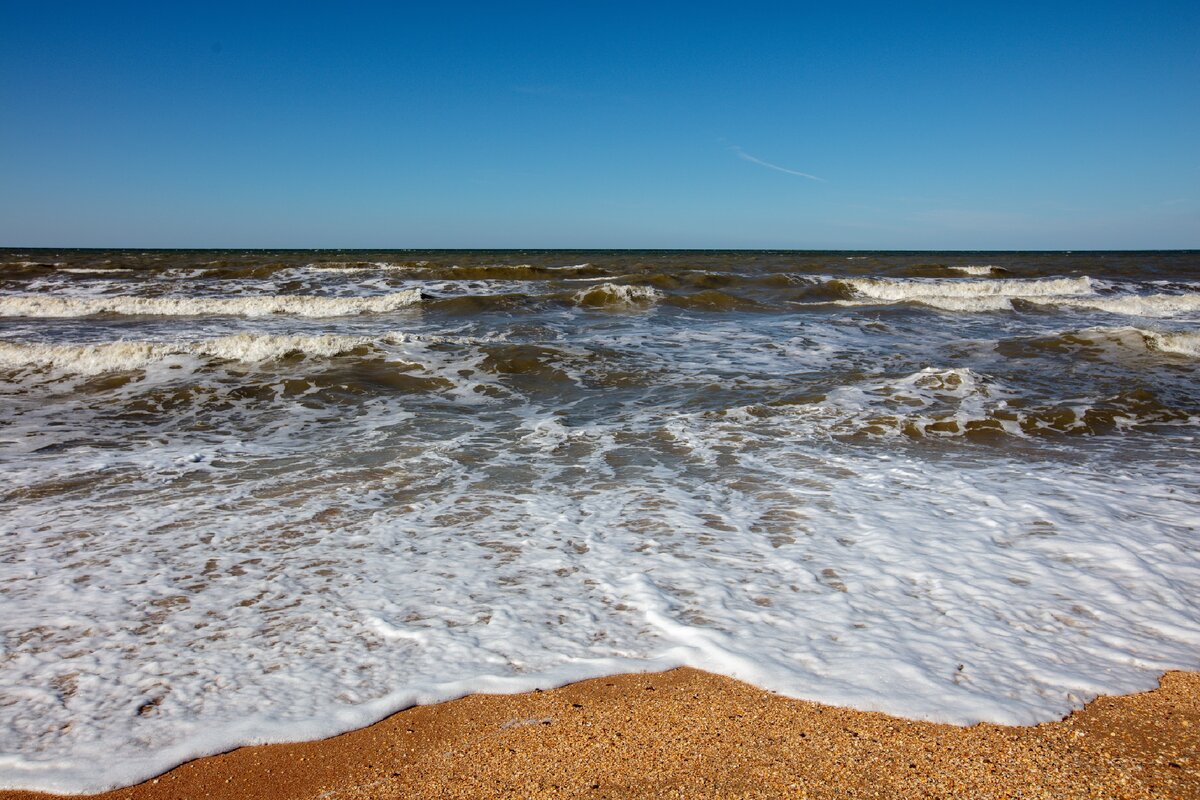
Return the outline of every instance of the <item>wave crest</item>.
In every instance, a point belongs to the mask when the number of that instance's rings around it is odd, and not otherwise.
[[[200,356],[232,361],[257,362],[276,360],[293,355],[332,357],[375,344],[376,340],[368,337],[329,335],[281,335],[241,333],[202,341],[182,342],[122,341],[94,344],[42,344],[0,343],[0,367],[7,369],[48,368],[84,375],[141,369],[172,356]]]
[[[573,301],[580,306],[596,308],[642,307],[652,305],[663,297],[663,293],[654,287],[604,283],[576,292],[573,296]]]
[[[908,280],[885,278],[849,278],[842,281],[853,290],[855,301],[860,298],[889,302],[916,302],[950,310],[997,310],[1011,307],[1009,300],[1087,296],[1095,292],[1092,279],[1086,276],[1077,278],[967,280]]]

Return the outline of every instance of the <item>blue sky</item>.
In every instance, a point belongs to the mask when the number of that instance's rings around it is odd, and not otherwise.
[[[1015,3],[543,4],[195,3],[35,3],[0,0],[0,245],[182,247],[651,247],[979,249],[1200,248],[1200,3]]]

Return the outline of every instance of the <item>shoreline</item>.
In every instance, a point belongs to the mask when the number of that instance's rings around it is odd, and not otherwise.
[[[1060,721],[1018,728],[984,723],[966,728],[918,721],[787,698],[729,678],[687,667],[660,673],[636,673],[586,680],[556,689],[511,695],[476,694],[440,704],[408,708],[365,728],[314,742],[248,746],[186,763],[141,784],[97,795],[60,795],[0,789],[0,800],[44,800],[55,797],[136,800],[203,797],[254,800],[306,798],[645,797],[1109,797],[1200,798],[1200,672],[1167,672],[1156,690],[1123,696],[1101,696]]]

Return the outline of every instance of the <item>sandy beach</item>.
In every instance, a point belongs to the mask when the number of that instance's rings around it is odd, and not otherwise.
[[[1154,691],[1119,697],[1102,697],[1061,721],[1024,728],[984,724],[966,728],[914,721],[785,698],[724,677],[686,668],[658,674],[633,674],[590,680],[552,690],[516,695],[474,695],[440,705],[410,708],[362,730],[318,742],[250,747],[188,763],[138,786],[97,796],[110,800],[165,800],[169,798],[290,799],[294,798],[665,797],[756,797],[1200,798],[1200,673],[1170,672]],[[0,800],[34,800],[48,795],[0,791]]]

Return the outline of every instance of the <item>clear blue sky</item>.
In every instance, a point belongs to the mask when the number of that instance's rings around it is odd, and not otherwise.
[[[658,247],[988,249],[1200,248],[1200,3],[913,2],[545,4],[319,3],[48,3],[0,0],[0,246],[440,247]]]

